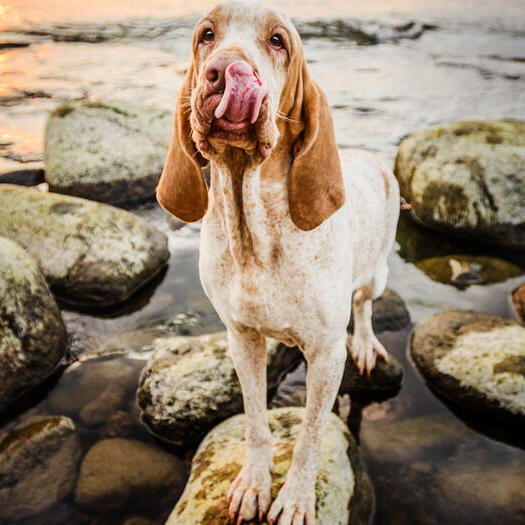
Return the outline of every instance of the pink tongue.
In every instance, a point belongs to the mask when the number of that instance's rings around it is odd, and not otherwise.
[[[237,123],[248,120],[253,124],[258,118],[262,102],[267,94],[266,90],[250,65],[244,61],[239,60],[229,65],[225,72],[225,89],[221,100],[214,113],[215,118],[225,118],[231,122]]]

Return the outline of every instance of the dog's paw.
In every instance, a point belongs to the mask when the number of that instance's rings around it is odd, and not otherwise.
[[[268,513],[268,521],[269,525],[315,525],[315,493],[314,488],[306,489],[301,482],[296,481],[291,477],[289,477],[279,492]]]
[[[361,375],[363,375],[365,368],[369,376],[376,364],[377,357],[381,357],[386,361],[388,361],[388,353],[384,347],[374,335],[367,337],[362,337],[360,338],[355,336],[352,338],[351,349],[351,356],[359,370]]]
[[[245,463],[245,464],[230,487],[228,494],[229,508],[229,514],[232,523],[240,524],[244,521],[248,521],[257,517],[260,522],[268,510],[271,502],[271,466],[262,462],[261,464]]]

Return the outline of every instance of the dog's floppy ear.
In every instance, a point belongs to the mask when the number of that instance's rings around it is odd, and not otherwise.
[[[162,174],[156,189],[157,200],[164,209],[179,219],[186,222],[194,222],[199,220],[205,215],[208,204],[208,189],[201,168],[206,165],[206,161],[197,150],[191,136],[192,132],[189,117],[191,112],[189,106],[190,99],[195,80],[195,68],[193,62],[188,69],[185,79],[180,89],[175,112],[174,125],[168,152]]]
[[[345,192],[340,161],[335,139],[332,119],[326,97],[319,87],[310,77],[302,51],[297,60],[296,72],[289,81],[289,93],[283,93],[280,110],[292,120],[287,124],[296,130],[290,132],[290,137],[293,142],[292,151],[292,163],[289,174],[288,186],[290,215],[296,226],[302,230],[312,230],[326,220],[345,203]]]

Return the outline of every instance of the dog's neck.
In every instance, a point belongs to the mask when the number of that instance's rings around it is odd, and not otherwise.
[[[234,161],[219,165],[212,163],[211,170],[211,196],[209,213],[217,218],[228,239],[229,249],[235,265],[241,268],[254,264],[268,268],[273,267],[278,261],[281,255],[281,229],[285,215],[289,213],[286,182],[285,178],[269,181],[261,180],[261,165],[252,165],[244,154],[240,153]]]

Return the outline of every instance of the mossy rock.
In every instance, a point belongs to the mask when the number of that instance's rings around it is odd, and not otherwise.
[[[525,327],[513,321],[482,313],[466,311],[448,311],[433,315],[416,328],[411,341],[411,358],[430,385],[443,395],[471,410],[496,416],[509,423],[525,424]]]
[[[55,417],[36,418],[25,423],[7,435],[0,443],[0,523],[12,523],[25,517],[39,515],[69,495],[74,488],[77,467],[81,456],[80,440],[73,422],[68,418],[55,416]]]
[[[501,120],[497,121],[470,121],[450,123],[419,132],[405,139],[400,145],[396,159],[394,171],[399,182],[402,196],[412,205],[412,215],[423,224],[459,236],[521,250],[525,249],[525,122]]]
[[[67,336],[58,307],[36,262],[25,250],[16,243],[0,236],[0,410],[4,409],[26,390],[42,382],[53,372],[63,355],[66,347]]]
[[[433,280],[439,282],[446,284],[453,284],[460,287],[472,284],[491,284],[501,282],[520,275],[524,272],[516,265],[498,258],[487,256],[461,255],[449,255],[441,257],[432,257],[419,262],[415,265]]]
[[[66,103],[56,108],[49,118],[45,133],[45,146],[46,180],[49,184],[50,190],[119,205],[155,198],[155,188],[163,168],[170,137],[173,117],[171,112],[156,107],[146,106],[131,102],[80,101]]]
[[[237,415],[220,424],[209,433],[200,445],[193,460],[190,478],[183,493],[165,525],[225,525],[230,524],[226,499],[229,486],[241,469],[245,451],[245,415]],[[364,525],[368,523],[372,505],[372,497],[370,485],[359,460],[356,442],[343,422],[335,414],[330,414],[326,433],[321,452],[321,465],[316,484],[316,525]],[[274,409],[267,412],[273,441],[274,470],[272,484],[272,497],[275,498],[284,481],[291,463],[293,450],[305,413],[305,408],[294,407]]]
[[[153,353],[142,373],[137,396],[143,421],[153,433],[162,439],[180,445],[187,445],[199,439],[217,423],[243,410],[242,391],[232,361],[227,352],[227,339],[226,332],[187,337],[180,336],[160,338],[155,341]],[[272,339],[267,338],[268,362],[267,369],[268,389],[272,390],[276,388],[281,377],[300,361],[301,355],[297,348],[289,348]]]
[[[8,184],[0,184],[0,234],[19,242],[37,261],[53,292],[62,299],[75,304],[98,306],[108,306],[123,302],[158,273],[168,260],[169,254],[166,236],[129,212],[110,206],[86,200]]]

